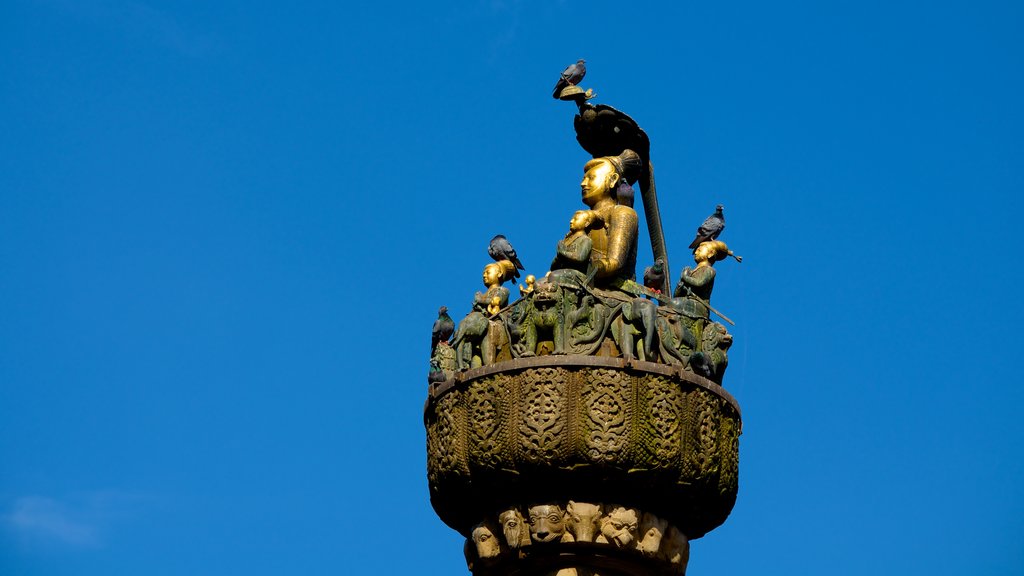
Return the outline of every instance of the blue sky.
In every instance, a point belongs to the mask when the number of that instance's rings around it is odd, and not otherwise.
[[[629,112],[649,134],[673,271],[682,269],[693,230],[718,202],[726,206],[726,240],[745,262],[720,262],[714,304],[738,323],[725,385],[743,407],[739,500],[727,524],[693,544],[690,574],[1020,574],[1024,568],[1024,396],[1019,375],[1022,193],[1024,189],[1024,9],[1016,2],[623,2],[299,3],[10,0],[0,16],[0,574],[43,576],[465,573],[460,537],[435,519],[427,498],[422,420],[429,330],[439,304],[466,314],[494,233],[508,235],[530,272],[543,273],[576,208],[585,154],[574,141],[571,106],[549,97],[561,68],[584,56],[597,100]]]

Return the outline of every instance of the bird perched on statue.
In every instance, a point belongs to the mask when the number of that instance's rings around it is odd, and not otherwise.
[[[428,384],[435,384],[443,382],[447,380],[447,376],[440,366],[439,362],[433,359],[430,363],[430,368],[428,372]]]
[[[518,258],[515,250],[509,242],[504,236],[500,234],[491,239],[488,249],[488,253],[495,261],[510,260],[518,270],[526,270]],[[520,274],[514,270],[514,277],[519,278]]]
[[[554,99],[558,99],[562,91],[567,87],[571,85],[577,85],[584,77],[586,73],[585,59],[579,59],[576,63],[569,66],[562,72],[560,78],[556,84],[553,94]]]
[[[723,205],[718,204],[715,213],[707,217],[697,230],[695,238],[688,248],[695,250],[701,243],[717,239],[717,238],[724,229],[725,223],[723,213]]]
[[[431,355],[433,355],[437,345],[442,342],[447,344],[454,331],[455,325],[453,320],[448,314],[448,310],[446,306],[441,306],[438,312],[438,317],[435,321],[432,328],[432,334]]]
[[[664,272],[664,262],[662,258],[658,258],[652,266],[645,268],[643,278],[644,286],[656,292],[661,293],[665,277]]]

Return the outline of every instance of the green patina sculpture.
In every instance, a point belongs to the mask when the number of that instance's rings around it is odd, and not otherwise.
[[[549,271],[527,276],[514,303],[504,283],[517,276],[518,257],[502,235],[496,236],[488,253],[497,261],[483,268],[484,291],[474,293],[470,312],[458,323],[450,343],[434,334],[429,374],[430,394],[425,412],[431,501],[442,519],[465,536],[467,563],[477,576],[506,576],[530,573],[570,576],[684,575],[691,541],[722,523],[732,508],[738,488],[738,440],[741,428],[738,404],[721,386],[733,337],[712,315],[732,323],[710,304],[716,278],[714,263],[734,255],[718,237],[724,227],[720,206],[702,241],[694,243],[694,266],[684,268],[670,297],[668,255],[661,229],[648,137],[631,118],[609,106],[588,104],[593,94],[572,83],[561,89],[561,98],[579,106],[574,122],[578,142],[590,154],[580,186],[584,208],[572,214],[568,233],[556,242]],[[638,217],[633,205],[633,184],[639,185],[656,265],[645,286],[636,283]]]

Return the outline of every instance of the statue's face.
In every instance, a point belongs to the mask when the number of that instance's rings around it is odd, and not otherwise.
[[[601,510],[599,506],[587,503],[578,503],[571,501],[568,504],[566,512],[570,523],[570,529],[573,533],[577,542],[593,542],[599,519],[601,515]]]
[[[570,222],[570,230],[575,231],[584,230],[589,223],[590,215],[587,211],[577,211],[574,215]]]
[[[497,556],[500,552],[500,547],[498,541],[490,529],[483,525],[479,525],[472,531],[472,538],[476,546],[479,558],[491,558]]]
[[[703,261],[709,261],[715,256],[715,249],[711,243],[702,243],[697,249],[694,254],[694,258],[695,262],[699,263]]]
[[[537,542],[550,542],[559,540],[565,531],[564,514],[559,506],[549,505],[541,505],[530,508],[529,513],[530,533],[533,540]]]
[[[501,274],[500,268],[497,266],[487,265],[483,272],[483,281],[485,285],[490,286],[499,283]]]
[[[518,510],[512,510],[504,511],[499,517],[506,540],[511,549],[520,547],[522,539],[523,520]]]
[[[638,526],[638,520],[635,511],[622,508],[618,508],[613,511],[603,520],[602,533],[607,537],[610,542],[619,547],[626,547],[635,537]]]
[[[603,198],[611,196],[611,192],[618,181],[619,176],[610,162],[602,159],[592,164],[590,168],[586,170],[583,180],[581,182],[582,198],[584,203],[591,207],[595,205],[597,201]]]

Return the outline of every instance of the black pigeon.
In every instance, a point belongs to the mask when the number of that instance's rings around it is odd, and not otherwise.
[[[697,230],[695,238],[688,248],[695,250],[701,243],[717,239],[717,238],[724,229],[725,223],[723,213],[723,205],[717,205],[715,213],[708,217]]]
[[[558,99],[563,89],[570,85],[577,85],[584,77],[586,73],[585,59],[579,59],[576,63],[567,67],[562,73],[554,89],[553,98]]]
[[[657,292],[661,292],[663,288],[664,278],[664,261],[659,257],[653,265],[645,269],[643,278],[644,286]]]
[[[488,253],[495,261],[508,260],[512,262],[518,270],[526,270],[518,258],[515,250],[509,242],[504,236],[499,234],[492,239],[489,244]],[[514,275],[517,279],[520,275],[516,270]]]
[[[435,321],[432,328],[432,335],[431,354],[433,355],[437,345],[441,342],[447,343],[452,335],[455,327],[453,319],[447,314],[448,310],[446,306],[441,306],[438,312],[438,317]]]

